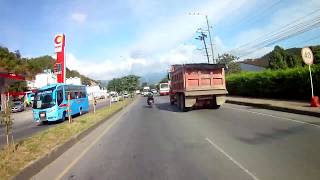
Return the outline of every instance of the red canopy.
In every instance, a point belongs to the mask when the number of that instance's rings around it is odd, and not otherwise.
[[[24,81],[26,79],[24,77],[13,73],[0,73],[0,78],[6,78],[20,81]]]

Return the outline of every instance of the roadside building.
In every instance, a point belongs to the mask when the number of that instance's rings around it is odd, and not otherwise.
[[[77,77],[70,77],[72,78],[67,78],[66,80],[66,84],[67,84],[82,85],[81,78]]]
[[[34,80],[30,81],[27,81],[27,85],[28,89],[33,90],[31,89],[36,89],[52,84],[57,83],[57,77],[54,73],[50,72],[43,72],[45,73],[40,73],[36,75]]]
[[[93,97],[97,99],[105,98],[109,97],[108,96],[107,90],[101,89],[100,86],[87,86],[87,92],[89,100],[92,100],[93,98]]]

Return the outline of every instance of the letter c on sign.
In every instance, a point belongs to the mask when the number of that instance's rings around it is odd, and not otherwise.
[[[54,41],[56,45],[60,45],[61,44],[63,40],[63,36],[62,35],[58,35],[56,36]]]

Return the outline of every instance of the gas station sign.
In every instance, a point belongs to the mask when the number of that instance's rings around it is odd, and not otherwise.
[[[60,83],[65,83],[66,64],[65,61],[65,35],[63,34],[57,34],[56,36],[55,34],[54,40],[55,52],[57,56],[56,57],[56,62],[54,66],[54,72],[57,76],[57,82]]]

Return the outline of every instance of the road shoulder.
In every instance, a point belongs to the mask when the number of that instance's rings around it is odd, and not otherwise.
[[[317,117],[320,117],[320,108],[314,108],[307,105],[309,104],[305,102],[289,101],[282,100],[266,99],[252,98],[242,97],[238,97],[228,96],[226,102],[231,104],[235,104],[249,106],[257,107],[267,109],[279,111],[292,113],[305,115]]]

